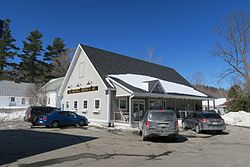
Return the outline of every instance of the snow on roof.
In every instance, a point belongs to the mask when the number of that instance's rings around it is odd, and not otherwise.
[[[172,93],[189,95],[196,96],[207,97],[207,95],[198,91],[191,87],[175,83],[163,80],[153,77],[143,75],[131,74],[121,74],[117,75],[108,75],[108,76],[119,79],[134,87],[142,89],[146,91],[148,91],[148,82],[150,81],[159,80],[166,93]]]
[[[217,98],[219,99],[215,99],[215,106],[221,106],[223,105],[227,102],[226,98]],[[202,105],[207,106],[208,104],[207,100],[203,100],[205,101],[202,101]],[[209,106],[213,106],[213,100],[209,100]]]
[[[63,83],[64,77],[62,77],[58,78],[52,79],[42,87],[47,91],[45,92],[54,91],[60,87],[61,87],[62,83]]]

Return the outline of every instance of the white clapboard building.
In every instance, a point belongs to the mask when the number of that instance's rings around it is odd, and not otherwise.
[[[74,111],[80,114],[86,115],[89,119],[106,123],[110,125],[117,122],[122,122],[131,125],[136,124],[145,111],[151,109],[163,109],[174,110],[178,115],[178,111],[189,110],[202,110],[202,100],[211,100],[214,99],[205,94],[196,90],[192,85],[177,72],[174,69],[156,64],[133,58],[115,53],[92,47],[84,45],[79,45],[74,56],[63,82],[59,94],[62,99],[62,109]]]

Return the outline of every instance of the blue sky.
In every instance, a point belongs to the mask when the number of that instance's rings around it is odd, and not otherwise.
[[[75,48],[79,42],[85,44],[137,58],[147,60],[146,52],[149,47],[154,48],[153,59],[156,63],[174,68],[187,79],[191,77],[193,73],[198,72],[202,73],[205,79],[206,85],[228,88],[230,84],[226,81],[218,83],[218,76],[223,70],[225,66],[219,58],[212,56],[210,52],[212,51],[216,43],[220,38],[214,31],[214,27],[223,26],[226,16],[233,12],[243,11],[249,14],[250,1],[235,0],[152,0],[68,0],[7,0],[1,1],[0,12],[0,19],[10,18],[12,22],[11,26],[13,35],[17,40],[18,47],[22,47],[22,41],[32,30],[39,29],[43,34],[44,47],[56,37],[62,37],[69,48]]]

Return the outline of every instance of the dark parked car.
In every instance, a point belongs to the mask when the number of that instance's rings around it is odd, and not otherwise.
[[[69,111],[55,111],[57,112],[53,112],[46,115],[40,116],[39,119],[38,123],[43,126],[56,128],[62,126],[76,125],[83,126],[88,125],[88,123],[89,123],[87,118],[83,116],[81,116],[73,112]]]
[[[48,114],[48,113],[56,111],[57,111],[61,110],[58,108],[46,106],[31,106],[27,108],[24,118],[24,121],[29,122],[30,122],[34,125],[37,125],[38,124],[38,120],[39,116]]]
[[[184,118],[182,125],[183,129],[189,128],[194,129],[198,133],[202,131],[214,131],[221,132],[226,129],[226,126],[224,121],[219,114],[218,114],[214,112],[193,112],[195,113],[191,113],[187,118]]]
[[[179,132],[178,128],[178,124],[176,114],[173,112],[175,111],[167,110],[150,110],[146,112],[144,116],[139,122],[139,133],[141,133],[142,137],[143,140],[147,140],[150,137],[168,137],[172,139],[174,139],[177,137]]]

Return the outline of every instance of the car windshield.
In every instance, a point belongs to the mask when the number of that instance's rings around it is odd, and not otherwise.
[[[220,119],[221,118],[220,115],[213,113],[205,113],[200,115],[202,116],[200,117],[205,118],[209,118],[207,119],[211,118]]]
[[[161,121],[173,121],[174,119],[174,113],[170,112],[152,112],[151,114],[150,112],[149,118],[150,120]]]

